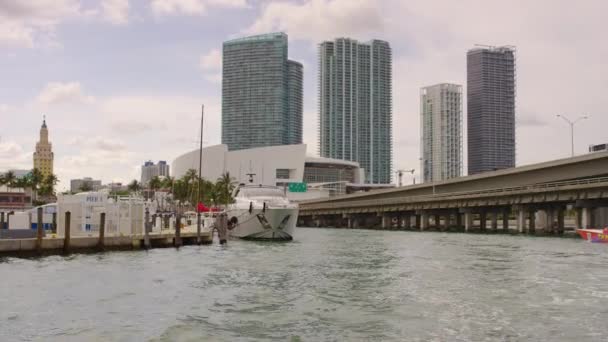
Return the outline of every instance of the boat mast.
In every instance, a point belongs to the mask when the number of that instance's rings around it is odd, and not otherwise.
[[[204,109],[204,105],[205,104],[201,105],[201,119],[200,134],[200,138],[199,159],[199,164],[198,175],[199,181],[198,179],[197,196],[197,204],[200,199],[201,195],[201,181],[202,159],[203,137],[203,129]]]
[[[199,165],[197,187],[197,199],[196,203],[197,221],[197,242],[200,246],[202,240],[201,239],[201,213],[198,209],[198,204],[201,198],[201,186],[202,180],[201,176],[202,164],[202,159],[203,137],[204,109],[204,103],[201,106],[201,118],[200,135],[199,158]]]

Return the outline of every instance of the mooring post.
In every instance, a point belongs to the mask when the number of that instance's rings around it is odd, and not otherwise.
[[[69,253],[70,245],[70,224],[71,214],[68,210],[65,214],[65,224],[64,243],[64,253]]]
[[[100,224],[99,233],[98,250],[103,251],[105,247],[105,222],[106,214],[102,212],[100,215]]]
[[[179,214],[176,214],[175,225],[175,232],[174,245],[175,247],[179,247],[182,245],[181,232],[181,218]]]
[[[10,215],[14,212],[8,212],[6,216],[6,229],[10,229]]]
[[[202,242],[201,237],[201,215],[200,211],[197,210],[197,243],[199,246]]]
[[[227,241],[227,213],[223,213],[219,215],[218,220],[219,218],[218,232],[218,236],[220,244],[224,245]]]
[[[43,221],[43,208],[38,206],[37,211],[37,232],[36,249],[39,255],[42,251],[42,240],[44,232]]]
[[[147,207],[145,213],[144,232],[144,247],[145,249],[149,249],[150,247],[150,243],[149,232],[151,227],[150,226],[150,220],[149,222],[150,215],[149,210]]]
[[[4,212],[0,212],[0,229],[5,229],[5,214]]]
[[[57,214],[58,213],[54,212],[52,214],[52,225],[51,230],[53,234],[56,234],[57,230]]]

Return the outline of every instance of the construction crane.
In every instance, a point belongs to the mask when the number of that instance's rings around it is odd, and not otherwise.
[[[401,169],[395,171],[398,177],[398,186],[401,187],[402,185],[402,181],[403,173],[408,172],[414,175],[415,169],[407,170],[401,170]],[[415,178],[414,176],[413,183],[414,185],[415,183]]]

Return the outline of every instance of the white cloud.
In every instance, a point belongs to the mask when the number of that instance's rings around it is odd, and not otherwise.
[[[221,73],[222,65],[222,55],[219,49],[213,49],[206,54],[201,56],[199,62],[199,67],[203,70],[205,79],[212,83],[218,84],[221,83],[222,77]]]
[[[69,82],[65,83],[59,82],[49,82],[38,96],[37,101],[46,105],[66,103],[91,103],[95,99],[91,96],[85,95],[79,82]]]
[[[30,48],[34,46],[38,39],[52,37],[55,27],[63,20],[81,14],[80,5],[78,0],[49,0],[27,1],[12,1],[0,1],[0,46],[19,47],[26,47]]]
[[[150,4],[153,13],[158,16],[167,15],[204,15],[209,7],[226,8],[243,8],[247,7],[247,0],[152,0]]]
[[[129,19],[129,10],[130,6],[129,4],[129,0],[102,0],[101,7],[104,19],[112,24],[121,25],[127,24]]]
[[[200,67],[204,70],[220,70],[222,66],[222,55],[219,49],[213,49],[205,55],[200,56]]]
[[[5,141],[0,138],[0,172],[4,170],[15,169],[31,169],[33,161],[33,156],[31,152],[26,152],[21,145],[14,141],[10,140]]]
[[[244,31],[247,35],[275,31],[286,31],[292,38],[312,41],[316,43],[325,40],[330,40],[338,36],[368,36],[370,32],[381,32],[384,28],[382,9],[382,4],[374,0],[310,0],[300,3],[293,3],[281,1],[273,1],[264,6],[262,13],[258,19],[248,28]]]

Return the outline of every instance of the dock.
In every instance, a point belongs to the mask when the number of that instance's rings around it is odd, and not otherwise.
[[[146,238],[144,234],[132,235],[133,236],[116,235],[104,236],[102,242],[99,236],[75,236],[70,238],[66,246],[66,241],[65,237],[58,237],[51,233],[50,236],[44,237],[40,240],[40,247],[38,244],[38,238],[8,239],[0,239],[0,256],[23,256],[50,255],[59,255],[67,253],[79,253],[122,250],[137,250],[146,249],[145,242]],[[187,227],[183,229],[178,233],[177,237],[181,242],[176,240],[176,234],[175,230],[164,230],[161,232],[151,232],[148,234],[149,244],[149,248],[157,248],[178,247],[181,245],[198,245],[196,228]],[[204,230],[201,234],[201,244],[212,244],[212,233]]]

